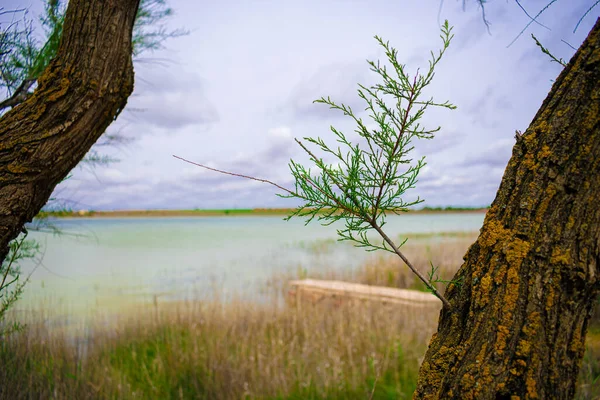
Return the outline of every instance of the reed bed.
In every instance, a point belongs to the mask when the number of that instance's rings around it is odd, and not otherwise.
[[[257,303],[241,299],[223,299],[218,296],[202,301],[161,302],[127,307],[117,315],[96,315],[76,333],[49,326],[50,314],[36,314],[26,329],[0,341],[0,399],[355,399],[407,399],[412,397],[420,363],[437,322],[437,311],[365,302],[322,302],[293,308],[280,300],[286,291],[285,280],[306,277],[301,273],[274,276],[263,288],[271,300]],[[342,279],[361,283],[419,289],[416,281],[398,265],[393,257],[375,256],[353,271],[318,271],[308,277],[318,279]],[[440,276],[449,279],[460,265],[462,257],[473,238],[453,237],[435,243],[416,240],[404,250],[420,268],[429,267],[429,260],[440,267]],[[600,335],[592,329],[581,373],[578,399],[593,399],[600,395],[597,379],[600,374]]]
[[[369,303],[323,304],[296,309],[264,305],[254,306],[242,301],[231,301],[226,304],[186,302],[130,309],[110,326],[95,326],[84,340],[73,338],[63,332],[52,332],[42,326],[29,325],[27,329],[0,344],[0,395],[4,398],[59,398],[63,399],[104,398],[132,399],[137,398],[263,399],[304,398],[310,399],[341,398],[409,398],[414,388],[419,359],[424,354],[425,344],[435,328],[436,312],[419,317],[400,312],[394,307],[383,307]]]

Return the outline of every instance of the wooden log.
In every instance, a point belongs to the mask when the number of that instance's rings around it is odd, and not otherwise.
[[[300,306],[300,302],[302,298],[310,298],[314,301],[319,301],[326,297],[356,299],[376,301],[387,303],[400,304],[415,307],[434,307],[441,308],[441,301],[433,294],[412,290],[375,286],[354,283],[339,281],[329,281],[323,280],[303,279],[288,282],[291,288],[290,297],[295,299],[297,306]]]

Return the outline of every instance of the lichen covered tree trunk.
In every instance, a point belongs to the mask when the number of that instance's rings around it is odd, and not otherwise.
[[[600,241],[600,18],[585,41],[555,82],[549,94],[527,130],[517,141],[497,194],[486,216],[478,238],[468,251],[456,278],[462,279],[462,285],[449,285],[446,295],[454,310],[442,309],[437,332],[432,339],[421,367],[415,399],[568,399],[574,397],[590,313],[599,293]]]
[[[68,5],[63,33],[57,56],[38,80],[38,87],[31,97],[1,117],[0,122],[0,262],[6,257],[9,241],[16,237],[26,222],[31,221],[48,200],[54,188],[78,163],[124,107],[133,87],[132,44],[132,29],[140,0],[71,0]]]

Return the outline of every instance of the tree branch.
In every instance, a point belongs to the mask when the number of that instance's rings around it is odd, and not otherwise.
[[[221,170],[197,163],[188,160],[178,156],[173,155],[173,157],[193,165],[198,166],[205,169],[224,174],[239,177],[261,182],[266,183],[276,187],[286,192],[291,195],[298,196],[298,194],[287,189],[269,180],[254,177],[236,173]]]
[[[0,102],[0,112],[6,108],[10,107],[14,107],[19,104],[25,101],[32,93],[29,92],[29,90],[33,85],[36,82],[37,78],[32,78],[24,80],[10,97]]]

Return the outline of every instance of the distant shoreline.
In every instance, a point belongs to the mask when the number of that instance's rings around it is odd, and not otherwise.
[[[40,217],[67,218],[137,218],[148,217],[152,218],[171,217],[196,217],[227,216],[231,217],[242,216],[281,216],[288,215],[295,209],[273,208],[257,208],[255,209],[205,209],[183,210],[126,210],[104,211],[83,210],[75,211],[57,211],[41,212]],[[435,214],[458,213],[483,213],[487,212],[487,208],[428,208],[408,211],[409,214]]]

